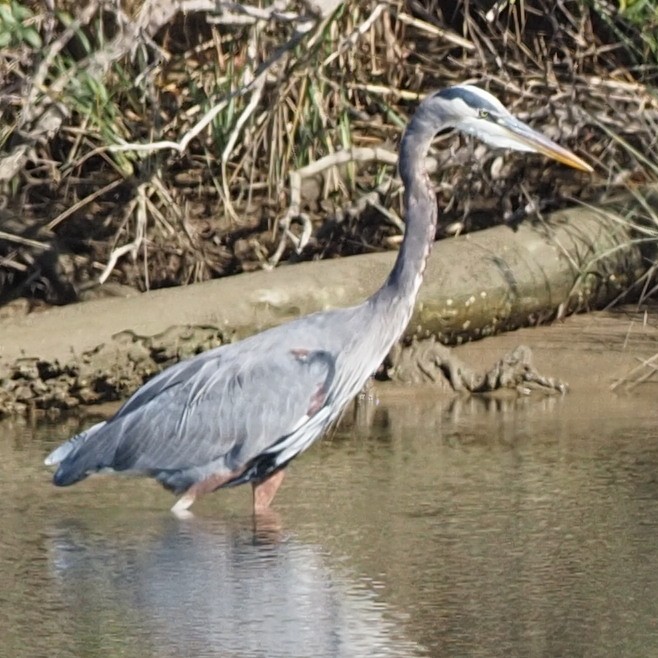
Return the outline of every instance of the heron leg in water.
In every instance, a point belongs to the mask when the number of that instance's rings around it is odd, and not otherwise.
[[[193,484],[178,500],[170,510],[177,516],[184,517],[188,515],[187,511],[194,502],[198,496],[214,491],[224,485],[228,482],[240,476],[245,469],[240,470],[228,473],[216,474],[210,476]]]
[[[244,469],[226,474],[216,474],[194,484],[181,496],[171,509],[176,516],[185,517],[189,515],[188,509],[195,501],[198,496],[213,491],[241,475]],[[252,483],[253,493],[253,510],[256,515],[267,511],[276,493],[284,478],[284,470],[282,469],[273,473],[264,479],[256,483]]]
[[[285,471],[282,469],[273,473],[261,481],[252,483],[253,495],[253,510],[255,514],[260,514],[267,511],[275,495],[285,476]]]

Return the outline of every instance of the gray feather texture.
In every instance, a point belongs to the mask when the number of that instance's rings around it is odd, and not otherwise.
[[[329,400],[347,396],[336,389],[336,358],[353,339],[365,309],[357,307],[316,314],[270,330],[237,343],[219,347],[173,366],[152,378],[129,399],[112,419],[80,434],[58,448],[46,458],[46,464],[59,464],[54,481],[61,486],[72,484],[95,471],[107,469],[151,475],[178,492],[211,474],[237,471],[264,453],[277,457],[277,443],[288,441],[284,448],[294,442],[302,451],[337,415],[319,413]],[[326,329],[339,319],[346,332],[342,338]]]

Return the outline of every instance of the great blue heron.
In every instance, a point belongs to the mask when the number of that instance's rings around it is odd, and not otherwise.
[[[137,390],[111,419],[97,424],[55,449],[45,460],[47,465],[60,464],[53,478],[57,486],[68,486],[97,471],[108,469],[150,476],[181,497],[171,510],[183,513],[199,495],[221,488],[252,482],[254,513],[267,510],[283,478],[286,465],[318,439],[365,384],[402,333],[410,318],[436,231],[437,203],[423,162],[436,133],[449,127],[477,137],[492,146],[543,154],[578,169],[591,172],[589,164],[512,116],[494,96],[474,86],[459,85],[434,93],[421,102],[406,129],[400,145],[399,172],[405,187],[406,232],[392,271],[380,289],[359,306],[316,313],[263,332],[236,343],[218,347],[166,369]]]

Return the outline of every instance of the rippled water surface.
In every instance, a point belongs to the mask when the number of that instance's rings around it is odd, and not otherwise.
[[[193,519],[177,520],[167,512],[174,499],[151,481],[97,477],[67,490],[55,490],[41,461],[48,449],[90,421],[74,419],[51,425],[15,420],[0,423],[0,655],[16,657],[323,656],[658,656],[658,411],[652,394],[642,398],[577,395],[500,401],[476,399],[437,402],[429,391],[385,390],[379,404],[295,461],[276,501],[277,514],[255,526],[249,514],[250,492],[246,487],[214,494],[195,506]]]

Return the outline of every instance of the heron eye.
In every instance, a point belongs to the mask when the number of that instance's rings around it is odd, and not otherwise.
[[[480,109],[478,113],[479,118],[484,119],[488,119],[489,117],[489,113],[488,111],[484,109]]]

